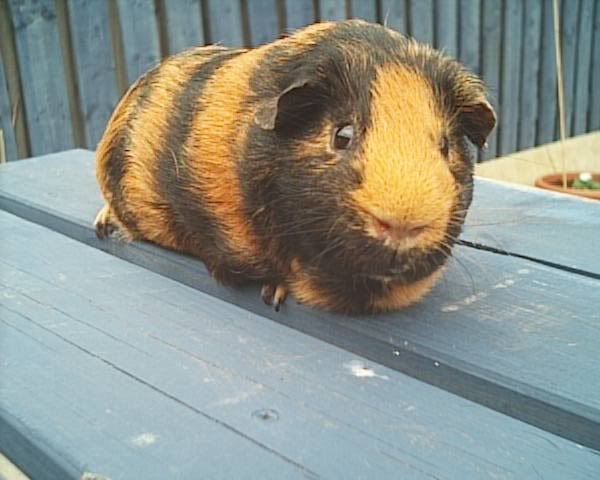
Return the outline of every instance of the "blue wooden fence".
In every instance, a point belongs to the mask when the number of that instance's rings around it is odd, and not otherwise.
[[[231,46],[253,46],[269,41],[282,33],[316,21],[356,17],[384,23],[402,32],[444,49],[484,77],[491,89],[492,102],[498,111],[499,125],[489,140],[489,147],[482,158],[491,158],[557,139],[557,113],[552,0],[79,0],[0,0],[0,127],[2,134],[4,158],[10,160],[76,147],[95,148],[112,109],[127,86],[142,72],[165,56],[193,45],[219,42]],[[568,135],[575,135],[600,128],[600,0],[562,0],[561,19]]]

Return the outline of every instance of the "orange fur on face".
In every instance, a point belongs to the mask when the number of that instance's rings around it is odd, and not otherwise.
[[[372,217],[398,222],[430,223],[429,227],[411,244],[407,242],[407,247],[416,246],[424,249],[443,241],[456,193],[455,182],[438,145],[444,133],[443,118],[437,110],[432,89],[425,79],[414,71],[400,65],[390,65],[381,68],[378,72],[372,89],[371,118],[375,119],[367,133],[363,145],[363,151],[355,167],[362,171],[363,181],[359,189],[351,195],[360,212],[364,214],[368,235],[377,236],[372,223]]]

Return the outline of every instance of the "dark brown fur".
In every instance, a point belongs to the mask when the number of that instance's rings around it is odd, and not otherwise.
[[[360,21],[315,24],[286,38],[253,50],[232,50],[216,47],[197,48],[170,58],[141,78],[118,104],[97,151],[97,176],[107,203],[95,222],[100,236],[115,228],[127,239],[143,239],[200,257],[218,280],[231,285],[253,279],[269,286],[262,291],[278,305],[288,289],[301,301],[327,309],[351,312],[387,310],[410,304],[424,296],[439,275],[459,232],[471,199],[471,159],[465,136],[480,147],[496,122],[480,81],[451,59],[383,27]],[[432,224],[416,243],[401,248],[383,243],[373,232],[370,215],[374,214],[407,220],[425,219]],[[331,147],[332,132],[346,124],[354,124],[355,136],[349,149],[342,152]]]

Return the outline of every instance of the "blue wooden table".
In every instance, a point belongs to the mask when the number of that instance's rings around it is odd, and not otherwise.
[[[124,244],[96,240],[91,223],[102,202],[95,182],[93,151],[74,150],[0,166],[0,452],[33,479],[299,478],[510,479],[600,479],[600,204],[479,179],[463,238],[442,281],[421,304],[400,312],[359,318],[323,313],[289,301],[278,314],[261,303],[256,286],[234,291],[215,284],[199,261],[143,243]]]

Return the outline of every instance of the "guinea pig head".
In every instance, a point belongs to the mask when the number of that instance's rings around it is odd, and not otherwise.
[[[267,97],[258,107],[255,120],[263,135],[251,151],[257,151],[257,161],[270,151],[270,162],[264,181],[268,183],[261,205],[271,209],[273,238],[288,238],[284,248],[290,257],[305,267],[354,281],[360,277],[387,282],[413,282],[431,275],[444,264],[461,229],[472,194],[472,157],[467,139],[480,148],[495,124],[495,114],[487,100],[482,82],[453,60],[396,34],[384,33],[386,44],[370,51],[357,39],[329,51],[318,51],[313,63],[309,54],[301,65],[277,85],[277,93]]]

